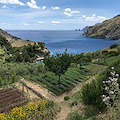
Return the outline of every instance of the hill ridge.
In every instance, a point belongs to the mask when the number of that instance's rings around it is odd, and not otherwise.
[[[88,27],[87,31],[86,32],[85,31],[83,35],[87,36],[85,37],[98,38],[102,38],[116,40],[120,40],[120,14],[110,19],[106,20],[101,23],[97,25]]]

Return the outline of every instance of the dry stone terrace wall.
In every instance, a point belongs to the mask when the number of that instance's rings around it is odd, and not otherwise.
[[[48,100],[48,98],[44,95],[38,91],[33,88],[29,86],[25,83],[24,79],[21,79],[20,82],[21,85],[22,83],[22,91],[24,91],[24,87],[30,90],[35,94],[41,98],[44,99]]]

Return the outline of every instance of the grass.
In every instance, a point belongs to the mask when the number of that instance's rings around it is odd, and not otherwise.
[[[105,70],[106,67],[107,69],[107,66],[103,65],[101,65],[92,63],[86,66],[90,69],[88,72],[83,73],[85,76],[85,74],[91,76],[92,76]]]
[[[65,92],[69,91],[74,87],[80,82],[87,80],[89,77],[90,76],[82,75],[82,73],[86,70],[85,68],[80,70],[80,68],[78,67],[74,68],[69,68],[67,72],[63,75],[61,77],[61,83],[59,87],[58,82],[58,76],[55,76],[55,74],[51,72],[47,72],[42,74],[38,76],[34,76],[30,78],[32,80],[36,82],[46,88],[50,91],[57,95],[60,95],[64,93]]]
[[[110,57],[106,59],[106,63],[104,63],[104,59],[102,59],[98,61],[99,60],[94,61],[93,63],[97,64],[106,65],[110,65],[114,63],[119,60],[120,60],[120,56],[114,56]]]
[[[77,111],[73,111],[75,112],[70,113],[66,120],[85,120],[84,117]]]

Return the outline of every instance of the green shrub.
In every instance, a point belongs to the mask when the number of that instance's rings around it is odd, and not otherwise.
[[[77,64],[75,63],[71,63],[70,67],[72,68],[76,68],[77,66]]]
[[[64,99],[65,100],[69,100],[69,96],[65,96]]]
[[[85,105],[92,105],[97,107],[98,109],[102,109],[104,107],[104,103],[103,105],[101,95],[104,93],[102,79],[101,78],[98,80],[92,80],[91,82],[84,85],[81,90],[81,96],[82,100]]]
[[[114,51],[110,51],[106,53],[105,52],[105,56],[109,57],[114,56],[118,56],[120,54],[118,52]]]
[[[102,55],[108,52],[107,50],[103,50],[102,53]]]
[[[113,44],[115,45],[111,45],[110,48],[111,49],[115,48],[119,45],[117,44]]]
[[[2,86],[2,78],[0,76],[0,86]]]
[[[66,120],[85,120],[83,116],[76,111],[71,113],[70,113]]]
[[[98,118],[94,116],[94,117],[89,118],[89,120],[100,120]]]
[[[53,107],[55,105],[54,101],[50,100],[49,100],[46,106],[48,108]]]
[[[106,59],[107,66],[108,65],[112,65],[118,61],[119,59],[120,61],[120,56],[113,56]]]
[[[74,106],[78,105],[78,103],[75,99],[71,104],[71,107]]]
[[[84,109],[85,113],[85,117],[88,118],[94,116],[96,116],[97,115],[99,111],[98,108],[97,108],[93,106],[86,106]]]

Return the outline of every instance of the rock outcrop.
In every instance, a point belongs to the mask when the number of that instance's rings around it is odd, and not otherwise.
[[[82,34],[86,36],[86,37],[97,38],[103,38],[115,40],[120,40],[120,15],[118,15],[113,18],[105,21],[97,25],[88,27],[87,31],[83,33],[85,34]]]

